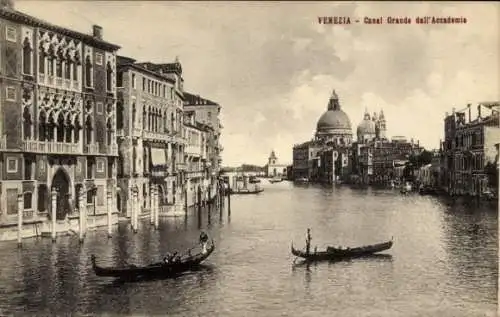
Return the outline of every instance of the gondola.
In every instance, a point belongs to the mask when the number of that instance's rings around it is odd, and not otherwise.
[[[122,279],[132,279],[152,277],[169,277],[176,276],[182,273],[198,268],[200,264],[212,254],[215,249],[215,245],[212,239],[210,247],[206,249],[206,252],[202,252],[192,255],[187,255],[182,257],[177,261],[166,262],[166,261],[154,263],[146,266],[129,265],[124,267],[101,267],[96,264],[96,259],[95,255],[91,255],[92,267],[96,275],[102,277],[112,277]]]
[[[279,178],[271,178],[273,179],[269,179],[269,181],[271,184],[278,183],[283,181],[283,179]]]
[[[327,247],[326,251],[313,251],[308,253],[304,251],[295,249],[292,241],[291,251],[294,256],[302,258],[308,261],[340,260],[345,259],[361,257],[370,255],[390,249],[392,247],[393,243],[392,239],[387,242],[359,247],[351,248],[343,248]]]

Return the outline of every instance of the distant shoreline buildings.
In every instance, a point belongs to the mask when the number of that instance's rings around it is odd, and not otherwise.
[[[310,141],[295,145],[293,149],[293,180],[306,179],[311,182],[334,183],[340,181],[345,182],[369,184],[381,184],[388,183],[394,176],[394,167],[407,160],[410,155],[417,155],[423,150],[417,142],[409,142],[403,137],[394,137],[389,141],[386,136],[387,124],[382,110],[378,116],[375,112],[371,117],[366,109],[363,119],[357,127],[357,140],[353,141],[351,122],[347,114],[343,111],[337,93],[333,91],[330,98],[326,112],[319,118],[314,138]]]
[[[221,161],[220,133],[222,128],[219,117],[221,105],[185,90],[181,63],[177,60],[170,63],[143,63],[117,54],[121,46],[104,41],[102,28],[95,24],[91,35],[67,29],[25,14],[4,3],[0,10],[0,76],[3,80],[0,84],[0,221],[0,240],[9,239],[9,228],[17,225],[19,212],[25,224],[42,225],[42,229],[54,210],[61,227],[68,226],[68,231],[83,211],[92,226],[107,224],[106,215],[111,209],[114,224],[119,216],[130,217],[132,208],[138,208],[139,215],[148,215],[153,203],[158,206],[164,214],[184,205],[184,197],[188,194],[188,204],[194,204],[194,192],[201,190],[205,199],[210,189],[214,194]]]
[[[315,137],[310,141],[294,145],[293,152],[292,179],[312,182],[331,183],[342,182],[354,184],[386,186],[404,181],[410,181],[419,186],[429,187],[445,192],[450,195],[482,196],[492,191],[499,192],[497,187],[500,133],[499,120],[499,102],[481,103],[477,105],[477,117],[472,119],[470,103],[465,109],[447,114],[444,120],[445,137],[439,150],[427,151],[420,146],[418,141],[408,141],[405,137],[395,136],[389,140],[386,135],[387,125],[383,111],[370,115],[367,109],[356,131],[356,141],[352,140],[351,120],[342,109],[337,94],[333,91],[328,104],[327,110],[318,120]]]

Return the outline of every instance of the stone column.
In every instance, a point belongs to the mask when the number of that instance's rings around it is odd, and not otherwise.
[[[56,218],[57,200],[57,196],[58,194],[55,188],[52,188],[51,193],[51,207],[52,205],[51,212],[51,217],[52,223],[51,232],[52,242],[55,242],[56,240]]]
[[[85,224],[84,224],[86,217],[86,212],[87,214],[86,207],[86,190],[84,185],[83,185],[78,196],[79,212],[79,239],[80,243],[83,243],[85,234]]]
[[[23,219],[24,203],[23,198],[24,200],[24,195],[22,194],[18,194],[17,202],[18,210],[18,236],[17,234],[18,247],[21,247],[22,243],[23,229]]]
[[[153,224],[154,222],[155,217],[154,200],[154,195],[153,197],[154,190],[154,186],[155,185],[151,184],[150,189],[150,196],[149,194],[150,202],[150,224]]]
[[[111,190],[107,192],[107,216],[108,234],[108,238],[111,238],[112,228],[112,194]]]
[[[158,190],[159,185],[156,185],[154,189],[154,224],[156,229],[158,229],[159,225],[159,199],[158,195],[159,189]]]

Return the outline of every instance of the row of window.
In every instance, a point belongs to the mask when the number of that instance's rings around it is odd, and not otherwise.
[[[45,184],[40,184],[37,189],[37,208],[38,212],[45,212],[49,209],[50,197],[49,190]],[[17,214],[18,210],[18,204],[17,200],[18,192],[18,188],[8,188],[6,191],[6,200],[7,214]],[[103,185],[99,185],[95,194],[91,191],[88,191],[86,195],[86,204],[92,204],[94,203],[98,206],[104,206],[105,188]],[[25,211],[34,210],[33,201],[33,192],[23,192],[23,208]],[[74,210],[78,209],[78,199],[73,199],[74,206]],[[76,185],[79,188],[75,188],[75,192],[78,192],[80,185]]]
[[[174,88],[159,81],[154,80],[146,78],[147,77],[142,77],[142,91],[158,97],[162,97],[167,99],[174,100],[175,92]],[[137,78],[136,74],[132,72],[130,77],[132,89],[137,89]],[[123,87],[123,72],[119,72],[117,75],[117,87]]]
[[[104,169],[105,165],[103,161],[97,161],[97,165],[95,159],[91,158],[87,158],[86,178],[91,179],[95,178],[95,173],[103,173],[106,171]],[[33,158],[24,158],[24,171],[23,180],[32,180],[34,179],[36,164]],[[6,169],[7,173],[16,173],[19,171],[18,162],[19,162],[17,158],[7,157],[6,162]],[[111,160],[108,161],[107,175],[108,179],[113,177],[113,168],[114,162]]]

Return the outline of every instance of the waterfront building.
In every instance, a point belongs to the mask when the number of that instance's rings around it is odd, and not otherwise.
[[[209,143],[209,138],[213,136],[213,129],[206,124],[198,122],[194,111],[184,112],[184,127],[187,141],[185,153],[186,175],[186,192],[188,201],[188,205],[192,205],[198,201],[198,192],[201,191],[203,200],[208,199],[207,192],[215,193],[216,173],[212,174],[211,162],[210,161],[211,150]]]
[[[278,159],[274,150],[272,150],[270,155],[268,159],[268,162],[265,167],[266,175],[266,177],[279,177],[286,178],[287,174],[287,164],[284,164],[280,163]]]
[[[221,157],[223,150],[220,139],[223,127],[220,120],[221,107],[218,103],[191,93],[184,92],[185,101],[184,102],[184,112],[194,112],[194,120],[197,122],[208,126],[207,145],[208,149],[207,154],[207,161],[206,165],[209,170],[210,181],[214,185],[221,168],[222,159]]]
[[[116,199],[118,208],[123,215],[130,216],[133,197],[137,195],[134,199],[140,198],[141,203],[139,213],[148,212],[156,194],[162,211],[168,206],[172,206],[182,202],[182,190],[184,183],[184,154],[185,144],[183,120],[183,88],[182,67],[178,59],[173,63],[158,64],[148,63],[137,63],[133,58],[119,57],[118,62],[118,92],[119,100],[117,108],[117,119],[119,154],[118,180],[120,189]]]
[[[500,102],[484,102],[477,105],[477,115],[473,119],[471,103],[467,107],[458,111],[454,108],[451,114],[446,113],[444,121],[445,137],[442,146],[443,173],[442,177],[445,188],[450,195],[462,195],[481,196],[488,188],[488,178],[484,169],[487,164],[495,162],[497,154],[498,145],[500,138],[499,118]]]
[[[1,54],[0,67],[2,78],[0,89],[1,102],[0,139],[0,223],[7,224],[17,222],[18,207],[17,196],[23,194],[23,218],[25,222],[47,220],[47,214],[55,208],[57,220],[65,220],[79,210],[78,195],[86,195],[81,205],[85,205],[89,217],[100,218],[108,208],[115,208],[106,203],[106,197],[116,194],[116,159],[117,155],[115,114],[116,92],[116,52],[120,47],[103,40],[103,28],[94,24],[92,36],[57,26],[20,12],[8,6],[0,8],[0,45]]]
[[[320,142],[313,140],[302,143],[294,145],[293,150],[293,180],[302,179],[311,179],[314,160],[317,156],[318,151],[320,150],[322,146]]]

